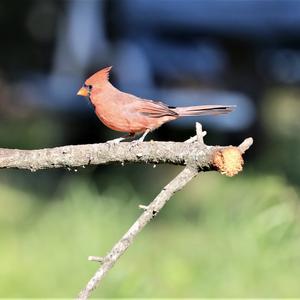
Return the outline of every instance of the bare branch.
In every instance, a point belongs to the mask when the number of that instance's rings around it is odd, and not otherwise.
[[[227,147],[213,146],[208,146],[203,143],[203,138],[204,132],[202,132],[185,143],[175,142],[150,142],[110,144],[109,143],[65,146],[60,147],[35,150],[24,150],[0,148],[0,168],[9,168],[26,169],[31,171],[35,171],[43,169],[60,168],[70,169],[71,168],[84,167],[88,165],[100,165],[114,163],[118,163],[122,165],[126,163],[149,163],[154,164],[165,163],[179,165],[191,165],[200,169],[214,169],[213,162],[213,158],[216,151],[221,151]],[[239,149],[244,149],[244,142]]]
[[[99,284],[107,272],[112,268],[115,263],[119,258],[127,249],[132,243],[134,239],[137,235],[147,224],[162,208],[172,196],[176,192],[183,188],[191,179],[197,175],[198,171],[197,168],[185,167],[183,171],[178,174],[170,183],[166,185],[153,201],[149,204],[147,208],[123,236],[114,246],[111,250],[103,259],[101,267],[97,271],[87,284],[85,288],[80,292],[78,299],[88,299],[90,294]]]
[[[172,142],[150,142],[132,143],[125,142],[117,144],[111,144],[109,143],[67,146],[46,149],[34,150],[0,149],[0,168],[10,168],[27,169],[33,171],[42,169],[59,168],[76,168],[81,166],[94,165],[99,165],[113,163],[125,164],[126,163],[167,163],[179,165],[185,165],[190,161],[195,161],[199,167],[207,164],[206,162],[210,160],[211,153],[211,149],[203,144],[197,143],[188,144]]]
[[[138,205],[144,211],[141,215],[124,235],[113,247],[105,257],[91,256],[88,259],[102,264],[95,274],[80,293],[77,299],[87,299],[91,293],[99,284],[107,272],[112,268],[115,263],[131,244],[136,236],[146,225],[162,208],[171,197],[176,192],[183,188],[201,170],[216,170],[228,176],[233,176],[242,170],[244,162],[242,155],[253,143],[253,138],[247,138],[239,147],[229,146],[224,147],[218,146],[208,146],[204,144],[203,138],[207,133],[202,131],[202,127],[200,123],[196,123],[196,130],[197,134],[183,143],[169,142],[155,142],[125,143],[115,144],[109,143],[60,147],[36,150],[0,149],[0,168],[10,168],[25,169],[33,171],[42,169],[59,168],[71,168],[84,167],[87,165],[99,165],[113,163],[119,163],[123,165],[126,163],[151,163],[155,166],[159,163],[166,163],[185,166],[182,172],[177,175],[170,183],[166,185],[153,201],[148,205]]]

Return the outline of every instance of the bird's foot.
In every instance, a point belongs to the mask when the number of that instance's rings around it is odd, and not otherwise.
[[[121,138],[117,138],[112,140],[107,141],[106,143],[111,144],[117,144],[124,140],[126,138],[123,137],[119,137]]]
[[[146,136],[150,131],[151,130],[146,130],[142,136],[138,139],[131,142],[131,146],[133,147],[138,145],[142,143],[144,140]]]
[[[131,142],[130,143],[130,150],[133,146],[134,147],[142,143],[143,142],[139,139],[135,140]]]
[[[122,141],[127,140],[133,138],[135,134],[129,133],[129,134],[122,137],[107,141],[106,143],[113,144],[117,144],[121,142]]]

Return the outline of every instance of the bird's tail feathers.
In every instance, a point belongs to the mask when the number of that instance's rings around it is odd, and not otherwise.
[[[234,105],[202,105],[198,106],[178,107],[171,109],[176,112],[180,116],[195,116],[214,115],[225,114],[230,112],[233,111],[236,106]]]

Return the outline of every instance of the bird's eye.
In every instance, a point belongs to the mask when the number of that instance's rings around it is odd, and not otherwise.
[[[88,85],[84,84],[84,87],[87,88],[89,92],[92,90],[92,85]]]

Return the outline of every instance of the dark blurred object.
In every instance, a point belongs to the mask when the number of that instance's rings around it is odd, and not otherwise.
[[[216,137],[219,143],[237,143],[246,135],[253,135],[256,141],[256,154],[266,146],[268,134],[265,124],[264,98],[270,89],[282,86],[286,90],[300,84],[300,1],[282,0],[273,1],[255,0],[250,1],[184,0],[149,1],[145,0],[101,1],[94,0],[52,1],[15,0],[0,2],[0,31],[3,42],[0,51],[0,96],[2,140],[6,145],[18,147],[24,146],[27,140],[30,148],[35,136],[44,138],[35,141],[34,146],[79,143],[101,142],[117,136],[100,124],[87,103],[74,95],[86,77],[105,66],[114,65],[111,79],[118,88],[145,98],[164,101],[170,105],[237,104],[237,110],[229,116],[217,118],[201,118],[200,122],[210,129],[209,143]],[[152,135],[153,139],[182,140],[194,133],[194,117],[164,126]],[[23,130],[21,139],[16,135],[7,136],[5,128],[18,128],[17,123]],[[24,124],[35,123],[39,125],[31,125],[36,130],[28,130]],[[52,122],[58,130],[49,129]],[[172,131],[168,126],[177,126]],[[276,105],[271,100],[268,105]]]
[[[178,0],[151,1],[143,0],[106,1],[88,1],[75,0],[60,2],[40,2],[28,1],[29,7],[25,20],[27,31],[32,38],[42,44],[54,42],[52,63],[49,72],[43,73],[26,73],[26,81],[22,81],[22,86],[28,87],[35,96],[26,98],[55,110],[73,110],[85,112],[84,103],[75,98],[74,92],[86,75],[102,66],[114,64],[115,84],[121,89],[152,99],[163,100],[171,105],[224,104],[236,104],[239,108],[229,119],[223,118],[219,120],[204,119],[206,124],[225,130],[245,130],[253,126],[255,118],[254,103],[258,106],[264,90],[264,84],[274,80],[286,83],[297,83],[300,79],[297,73],[297,49],[290,50],[287,45],[290,40],[295,46],[295,39],[299,33],[300,13],[300,4],[296,1],[208,1]],[[189,119],[176,124],[190,126],[196,119]],[[43,16],[43,23],[38,23],[38,17]],[[56,35],[53,29],[56,23]]]
[[[242,130],[254,123],[253,102],[258,106],[264,91],[266,81],[278,80],[284,83],[295,83],[300,81],[296,68],[297,50],[290,51],[281,47],[290,41],[294,42],[300,31],[300,3],[296,1],[206,1],[185,0],[171,1],[126,0],[114,5],[113,19],[122,21],[117,23],[115,30],[118,52],[117,59],[119,84],[133,92],[149,90],[148,95],[162,99],[160,89],[167,86],[168,90],[163,93],[164,99],[173,105],[178,105],[179,102],[188,101],[191,87],[194,93],[193,104],[202,99],[203,90],[213,91],[214,97],[207,97],[205,101],[213,99],[212,103],[225,100],[238,106],[237,113],[231,117],[229,122],[225,119],[217,123],[219,128]],[[262,60],[269,51],[274,54]],[[185,97],[180,96],[179,85]],[[256,128],[260,128],[260,124],[255,124]],[[137,69],[136,61],[140,62]],[[223,97],[226,90],[227,98]],[[130,69],[130,76],[126,75]],[[177,88],[172,92],[173,87]]]
[[[160,34],[167,31],[173,31],[181,33],[188,32],[199,35],[205,33],[210,35],[227,36],[235,36],[238,38],[244,37],[246,39],[252,38],[257,40],[259,37],[264,42],[268,39],[284,39],[297,37],[300,32],[300,2],[293,0],[278,0],[274,1],[264,0],[246,0],[242,1],[230,0],[203,0],[199,1],[195,0],[162,0],[158,1],[136,0],[125,0],[121,2],[115,1],[117,9],[122,15],[122,28],[133,36],[138,32],[152,31]]]

